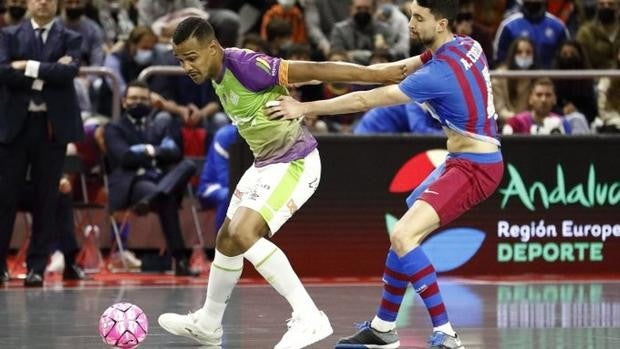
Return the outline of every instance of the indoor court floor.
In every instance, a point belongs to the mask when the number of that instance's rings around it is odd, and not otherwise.
[[[580,282],[532,281],[505,282],[442,278],[440,283],[451,320],[463,338],[466,348],[493,348],[528,349],[537,348],[612,349],[620,348],[620,281],[584,281]],[[123,301],[137,304],[145,311],[149,319],[149,333],[141,348],[187,348],[198,347],[191,340],[170,335],[158,326],[156,319],[160,313],[170,311],[183,313],[201,306],[204,299],[205,279],[182,280],[171,278],[163,280],[153,279],[146,285],[137,279],[110,282],[86,281],[70,285],[47,280],[44,289],[23,289],[19,279],[0,289],[0,348],[105,348],[98,334],[97,327],[99,316],[110,304]],[[269,349],[276,344],[286,329],[286,321],[290,316],[288,305],[266,284],[244,279],[234,292],[224,319],[225,332],[223,348]],[[357,280],[339,279],[335,280],[305,280],[309,292],[331,320],[335,331],[332,336],[310,347],[317,349],[332,348],[339,337],[355,332],[354,323],[371,319],[379,300],[381,286],[379,282],[361,282]],[[414,295],[409,291],[398,319],[398,330],[401,340],[401,348],[426,348],[426,339],[430,332],[430,324],[425,310]]]

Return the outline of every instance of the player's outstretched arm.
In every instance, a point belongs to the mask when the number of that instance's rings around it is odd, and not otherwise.
[[[411,57],[394,62],[374,64],[369,67],[378,69],[394,67],[395,66],[401,68],[404,64],[406,71],[406,76],[414,72],[422,66],[423,66],[425,62],[429,60],[432,56],[429,50],[423,54]]]
[[[326,82],[358,82],[384,84],[397,83],[404,79],[407,73],[407,68],[405,64],[397,64],[381,66],[364,66],[356,64],[343,62],[322,62],[300,61],[288,61],[288,83],[293,84],[309,82],[316,80]]]
[[[272,119],[295,119],[306,116],[325,115],[332,115],[345,114],[368,110],[374,107],[403,104],[411,101],[411,99],[401,91],[398,85],[390,85],[370,90],[350,93],[331,99],[311,102],[301,103],[290,97],[282,97],[277,101],[270,102],[266,105],[269,117]]]

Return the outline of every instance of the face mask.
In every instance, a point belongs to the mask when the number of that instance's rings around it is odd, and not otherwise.
[[[173,47],[171,43],[158,43],[155,45],[155,49],[160,52],[166,52],[171,51]]]
[[[129,115],[133,118],[137,120],[140,120],[150,114],[152,109],[149,105],[142,103],[136,103],[138,104],[128,105],[126,110]]]
[[[616,12],[614,9],[608,8],[603,8],[598,10],[598,18],[600,22],[604,25],[608,25],[614,23],[616,19]]]
[[[521,69],[529,69],[533,64],[533,57],[529,56],[525,57],[520,56],[516,56],[515,59],[515,64]]]
[[[580,58],[576,56],[571,56],[567,57],[562,57],[558,59],[558,67],[561,69],[578,69],[582,68],[582,62]]]
[[[148,65],[151,63],[153,56],[153,51],[150,50],[138,49],[134,56],[134,60],[140,65]]]
[[[546,3],[540,2],[524,2],[522,9],[524,16],[529,20],[533,22],[537,22],[543,19],[545,15],[546,9]]]
[[[12,19],[13,18],[15,20],[21,20],[24,16],[26,12],[27,9],[23,7],[17,6],[9,6],[8,8],[8,12]]]
[[[371,19],[371,14],[368,12],[357,12],[354,16],[353,18],[358,28],[364,28],[370,23]]]
[[[286,9],[290,9],[291,8],[295,5],[296,1],[297,0],[278,0],[278,3],[283,7]]]
[[[65,9],[65,13],[68,19],[72,21],[74,21],[80,18],[85,12],[85,8],[81,7],[82,8],[78,7],[79,8],[69,8]]]

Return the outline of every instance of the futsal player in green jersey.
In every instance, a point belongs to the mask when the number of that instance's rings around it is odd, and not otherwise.
[[[393,64],[366,67],[349,63],[289,61],[246,50],[234,48],[224,49],[220,46],[209,23],[202,18],[192,17],[180,22],[173,36],[174,53],[190,78],[198,85],[211,80],[224,109],[254,154],[255,161],[242,177],[234,190],[225,220],[217,236],[215,255],[210,272],[205,303],[201,309],[187,315],[168,313],[160,315],[158,323],[170,333],[191,338],[205,345],[219,346],[222,342],[222,318],[231,293],[242,273],[244,258],[248,260],[274,289],[288,301],[293,311],[288,330],[276,345],[276,349],[302,348],[329,336],[333,331],[327,316],[319,310],[305,289],[282,250],[269,240],[280,228],[314,193],[320,181],[321,165],[316,141],[301,120],[270,120],[266,113],[266,104],[288,94],[287,85],[315,80],[348,82],[391,83],[402,80],[408,70],[421,66],[421,60],[417,57]]]

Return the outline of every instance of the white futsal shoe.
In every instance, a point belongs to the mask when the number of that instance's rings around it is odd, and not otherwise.
[[[329,336],[333,333],[333,330],[329,320],[321,310],[316,317],[308,318],[302,318],[293,312],[292,317],[287,323],[288,330],[283,336],[279,343],[273,349],[300,349],[319,341]]]
[[[64,271],[65,267],[65,261],[64,254],[58,250],[57,250],[50,256],[50,261],[46,268],[46,272],[50,272],[61,273]]]
[[[171,334],[191,338],[203,345],[210,346],[220,346],[222,342],[223,331],[221,327],[219,327],[215,330],[208,330],[203,328],[198,325],[198,320],[201,315],[202,317],[202,309],[192,313],[183,315],[172,313],[165,313],[160,315],[158,319],[159,325]]]

